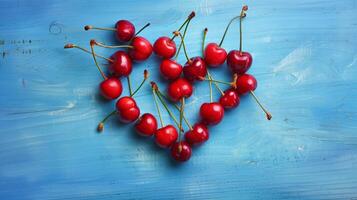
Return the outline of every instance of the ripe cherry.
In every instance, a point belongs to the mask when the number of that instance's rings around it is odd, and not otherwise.
[[[206,47],[204,51],[204,59],[207,65],[212,67],[216,67],[221,65],[225,62],[227,55],[227,53],[224,48],[220,47],[218,44],[214,43],[209,43]]]
[[[175,80],[175,79],[179,78],[182,72],[182,65],[181,65],[177,62],[175,60],[167,59],[163,59],[160,65],[160,71],[162,75],[165,79],[171,80]]]
[[[156,118],[151,114],[149,113],[145,113],[138,119],[135,125],[135,128],[138,134],[144,136],[151,136],[156,132],[157,128],[158,127]]]
[[[187,142],[183,141],[179,141],[181,142],[177,142],[172,146],[171,151],[171,156],[177,161],[183,162],[189,160],[191,156],[192,152],[192,150],[190,146]]]
[[[189,59],[184,66],[183,70],[184,76],[187,80],[192,81],[197,81],[195,80],[201,81],[203,76],[204,77],[205,77],[207,73],[207,70],[206,65],[202,57],[194,57],[190,59]]]
[[[235,89],[231,88],[227,90],[226,90],[222,96],[220,98],[219,102],[225,109],[229,109],[234,108],[238,106],[240,102],[240,99],[238,94]]]
[[[130,41],[134,36],[135,34],[135,27],[130,21],[126,20],[119,20],[116,24],[116,36],[119,41],[126,42]]]
[[[112,100],[118,98],[121,94],[123,89],[122,86],[121,82],[118,78],[114,77],[110,77],[112,78],[107,78],[103,81],[100,84],[100,91],[103,97],[104,97],[107,99]]]
[[[200,108],[200,115],[202,122],[208,125],[215,125],[217,124],[223,119],[224,115],[224,109],[222,105],[216,102],[212,102],[210,103],[203,103]]]
[[[168,87],[168,96],[174,101],[178,101],[183,98],[187,98],[191,96],[193,91],[193,87],[192,87],[191,83],[184,78],[180,78],[170,83]]]
[[[119,99],[116,104],[116,108],[119,116],[120,121],[121,121],[124,123],[129,123],[134,121],[138,118],[140,114],[140,110],[135,101],[132,97],[126,96]]]
[[[167,148],[173,145],[177,139],[178,137],[178,133],[175,127],[171,125],[167,125],[163,127],[158,129],[157,130],[155,133],[155,141],[157,145],[163,148]]]
[[[110,58],[112,61],[113,62],[109,62],[109,70],[116,76],[120,77],[124,76],[128,76],[132,71],[132,61],[131,59],[126,52],[122,51],[118,51],[114,53]]]
[[[204,124],[200,123],[196,123],[192,128],[192,129],[186,132],[185,135],[185,139],[189,144],[194,145],[198,145],[202,143],[203,143],[209,139],[209,131],[207,127]]]
[[[132,59],[136,61],[143,61],[149,58],[152,53],[153,49],[152,45],[151,44],[148,40],[143,37],[139,36],[135,36],[137,37],[134,37],[131,43],[132,48],[129,49],[129,54]]]
[[[175,55],[176,51],[176,45],[174,41],[171,38],[165,36],[158,38],[155,42],[153,48],[155,54],[165,59],[167,59],[171,58]]]

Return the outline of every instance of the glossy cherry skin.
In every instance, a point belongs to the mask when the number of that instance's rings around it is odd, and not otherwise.
[[[132,61],[131,59],[126,52],[122,51],[118,51],[114,53],[110,58],[113,62],[110,62],[109,65],[109,70],[116,76],[120,77],[124,76],[128,76],[132,71]]]
[[[132,97],[125,96],[125,97],[120,98],[116,103],[116,107],[119,117],[120,121],[124,123],[129,123],[135,121],[140,115],[140,110],[137,105],[135,101]]]
[[[121,94],[123,89],[122,86],[121,81],[117,78],[113,77],[111,78],[107,78],[106,80],[102,81],[99,87],[100,87],[100,91],[102,95],[103,96],[107,99],[112,100],[118,98]]]
[[[119,20],[116,24],[116,36],[119,41],[126,42],[130,41],[134,36],[135,34],[135,27],[130,21],[126,20]]]
[[[158,129],[157,130],[155,133],[155,141],[157,145],[163,148],[168,148],[174,144],[178,137],[178,133],[175,127],[171,125],[168,125]]]
[[[165,36],[159,38],[154,42],[153,49],[155,53],[155,54],[165,59],[167,59],[171,58],[175,55],[176,51],[176,45],[174,41],[170,38]]]
[[[215,43],[209,43],[206,47],[204,51],[204,59],[207,65],[213,67],[217,67],[221,65],[225,62],[227,55],[227,54],[226,50],[222,48]]]
[[[157,121],[155,117],[151,114],[149,113],[145,113],[138,119],[135,125],[136,132],[140,135],[145,136],[151,136],[156,132],[157,128]]]
[[[200,108],[200,115],[202,122],[208,125],[215,125],[219,123],[223,119],[224,115],[224,110],[223,106],[220,103],[214,102],[210,103],[203,103]]]
[[[184,78],[179,78],[169,84],[168,89],[168,96],[174,101],[178,101],[182,99],[183,98],[188,98],[192,95],[193,89],[191,83]]]
[[[191,145],[198,145],[202,143],[203,143],[209,139],[209,131],[207,127],[204,124],[200,123],[196,123],[192,128],[192,130],[187,131],[185,134],[185,140]]]
[[[184,77],[188,80],[193,82],[193,81],[197,80],[201,81],[206,75],[207,74],[207,70],[206,65],[204,61],[201,57],[194,57],[189,60],[191,61],[187,61],[183,69]]]
[[[151,44],[148,40],[143,37],[139,36],[135,36],[137,37],[134,37],[131,43],[132,48],[129,49],[129,55],[133,60],[138,61],[143,61],[149,58],[152,53],[153,49],[153,48]]]
[[[233,73],[237,73],[239,75],[243,74],[248,71],[252,63],[253,59],[250,53],[246,52],[241,52],[237,50],[233,50],[231,51],[230,51],[227,57],[227,64]]]
[[[186,142],[184,141],[179,141],[181,142],[177,142],[172,146],[171,151],[171,155],[175,160],[180,162],[184,162],[190,159],[192,152],[191,146]]]
[[[249,74],[244,74],[240,76],[239,75],[236,82],[237,88],[236,90],[239,95],[243,95],[249,93],[250,91],[254,91],[257,87],[257,81],[254,76],[253,76]]]
[[[230,109],[234,108],[238,106],[240,102],[240,99],[238,94],[235,89],[231,88],[224,92],[224,95],[220,97],[219,102],[225,109]]]
[[[182,72],[182,65],[181,65],[175,61],[170,59],[163,59],[160,65],[160,71],[163,77],[168,80],[174,80],[180,77],[180,76]]]

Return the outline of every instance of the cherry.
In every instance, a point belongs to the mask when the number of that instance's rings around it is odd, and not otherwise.
[[[209,133],[208,129],[204,124],[200,123],[196,123],[192,128],[192,129],[186,132],[185,135],[185,139],[189,144],[193,145],[197,145],[202,143],[208,140],[209,138]]]
[[[213,102],[209,103],[203,103],[200,108],[200,115],[202,122],[203,122],[208,125],[215,125],[217,124],[223,119],[224,115],[224,109],[222,105],[216,102]]]
[[[194,57],[190,59],[189,59],[184,66],[183,69],[184,76],[187,80],[192,81],[192,82],[197,80],[200,81],[206,76],[207,72],[206,64],[202,58],[203,57]]]
[[[151,53],[152,55],[153,48],[149,41],[143,37],[139,36],[137,36],[132,39],[131,46],[134,47],[129,49],[129,54],[132,59],[136,61],[143,61],[150,57]]]
[[[168,94],[170,98],[174,101],[178,101],[183,98],[187,98],[191,96],[193,91],[193,87],[192,87],[191,83],[184,78],[180,78],[170,83],[168,87]]]
[[[174,56],[176,52],[176,45],[174,41],[171,38],[164,36],[159,38],[155,41],[153,48],[154,52],[159,56],[165,59],[166,59],[170,58]]]
[[[238,94],[234,88],[229,88],[231,89],[226,90],[220,98],[219,102],[225,109],[229,109],[234,108],[238,106],[240,102],[240,99]]]
[[[109,58],[113,61],[109,63],[109,70],[115,75],[119,77],[126,76],[128,76],[132,71],[132,63],[131,59],[127,54],[126,52],[122,51],[118,51],[116,52]]]
[[[236,89],[236,90],[239,95],[243,95],[249,93],[250,91],[254,91],[257,87],[257,82],[254,76],[253,76],[249,74],[244,74],[240,76],[239,75],[236,81],[237,88]]]
[[[253,60],[251,54],[247,52],[243,52],[242,49],[242,20],[246,15],[245,11],[249,10],[247,5],[243,6],[240,15],[240,45],[239,50],[234,50],[230,51],[227,57],[227,64],[233,73],[237,73],[238,75],[243,74],[247,71],[248,71],[251,65]]]
[[[237,88],[236,89],[239,95],[244,95],[248,93],[250,93],[253,97],[262,110],[264,111],[268,120],[271,120],[272,116],[268,110],[262,105],[257,97],[253,91],[257,88],[257,82],[254,76],[253,76],[249,74],[244,74],[240,76],[239,76],[236,81]]]
[[[165,79],[171,80],[175,80],[175,79],[179,78],[182,72],[182,65],[181,65],[174,60],[168,59],[163,59],[160,65],[160,71],[162,75]]]
[[[149,113],[145,113],[138,119],[135,125],[135,128],[138,134],[144,136],[151,136],[156,132],[157,128],[158,127],[156,118],[151,114]]]
[[[178,137],[178,133],[175,127],[171,125],[167,125],[163,127],[158,129],[157,130],[155,133],[155,141],[157,145],[163,148],[167,148],[173,145],[177,139]]]
[[[116,24],[116,35],[117,39],[124,42],[128,42],[129,41],[134,37],[135,33],[135,27],[130,21],[126,20],[119,20]]]
[[[209,66],[216,67],[222,65],[225,61],[227,56],[227,52],[222,48],[215,43],[209,43],[206,47],[204,51],[204,59],[207,65]]]
[[[114,77],[110,77],[112,78],[107,78],[103,81],[100,84],[100,91],[103,97],[104,97],[107,99],[112,100],[117,98],[121,95],[123,88],[120,80]]]
[[[181,142],[177,142],[172,146],[171,151],[171,156],[177,161],[183,162],[189,160],[191,156],[192,152],[192,150],[190,146],[187,142],[183,141],[179,141]]]
[[[129,123],[134,121],[138,118],[140,114],[140,110],[137,105],[135,101],[132,97],[126,96],[119,99],[116,104],[116,108],[119,116],[120,121],[121,121],[124,123]]]

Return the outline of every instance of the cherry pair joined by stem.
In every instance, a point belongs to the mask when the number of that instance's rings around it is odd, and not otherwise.
[[[123,96],[125,97],[122,97],[117,101],[116,106],[117,111],[120,121],[124,123],[129,123],[135,121],[140,115],[140,110],[135,101],[134,98],[127,96]]]

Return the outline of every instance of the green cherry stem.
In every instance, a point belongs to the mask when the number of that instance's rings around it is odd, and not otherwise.
[[[227,33],[229,28],[233,21],[237,20],[235,19],[240,19],[240,22],[245,16],[245,15],[244,11],[242,15],[242,11],[240,15],[233,18],[229,21],[228,25],[227,25],[221,40],[219,44],[220,47],[222,45]]]
[[[90,45],[92,56],[94,60],[95,64],[97,67],[104,80],[108,79],[107,78],[106,76],[100,67],[97,61],[94,50],[94,47],[92,47],[96,44],[94,42],[96,41],[92,40],[90,41]]]
[[[135,33],[135,37],[136,36],[149,26],[150,26],[150,23],[147,23],[147,24],[140,29],[140,30]]]
[[[149,75],[148,71],[145,69],[144,72],[144,79],[143,80],[136,90],[130,95],[131,97],[135,95],[140,89],[143,85],[147,79]]]
[[[220,92],[223,97],[224,93],[217,83],[215,82],[213,82],[213,83],[218,91]],[[213,80],[213,77],[210,73],[208,69],[207,70],[207,76],[208,76],[210,80]],[[209,82],[211,83],[212,81]]]
[[[183,44],[182,40],[181,42],[177,51],[177,52],[175,56],[175,60],[177,60],[179,54],[183,45]],[[186,25],[184,30],[183,37],[184,39],[185,37],[188,29],[189,23],[190,25],[191,20],[189,20]]]
[[[132,96],[133,95],[132,90],[131,83],[130,74],[129,76],[128,74],[127,79],[128,88],[130,96]]]
[[[183,45],[184,53],[187,60],[189,63],[191,61],[189,57],[188,56],[186,49],[186,44],[185,46],[184,38],[180,32],[179,31],[175,31],[174,34],[180,36],[182,45]]]
[[[114,28],[109,28],[95,27],[91,25],[86,25],[85,27],[84,25],[84,30],[89,31],[87,30],[94,29],[98,30],[113,31],[118,31]]]
[[[95,45],[105,48],[134,48],[133,46],[129,45],[106,45],[100,42],[98,42],[94,40],[92,40],[94,44]]]
[[[266,116],[267,119],[270,120],[272,119],[272,116],[270,112],[262,105],[257,97],[253,91],[250,91],[250,93],[258,104],[263,111],[265,112]]]
[[[161,125],[162,128],[164,125],[162,118],[162,117],[159,106],[157,98],[157,94],[153,85],[152,83],[152,91],[153,95],[156,108],[158,112],[159,117]],[[157,88],[156,84],[155,85]]]
[[[247,5],[243,6],[240,14],[240,46],[239,44],[240,48],[239,49],[241,55],[242,53],[242,42],[243,44],[242,37],[242,20],[246,15],[245,11],[249,10],[248,9],[248,7]]]
[[[72,48],[76,48],[81,50],[87,53],[92,54],[91,51],[85,48],[78,46],[74,44],[69,43],[70,44],[66,44],[64,47],[65,49]],[[103,56],[95,53],[94,55],[97,57],[107,60],[107,61],[112,63],[114,62],[113,60]]]
[[[195,16],[195,12],[193,10],[184,22],[179,28],[178,30],[177,28],[177,31],[181,31],[181,30],[186,24],[190,22],[191,19]],[[177,36],[175,35],[173,35],[171,39],[172,40]]]
[[[203,32],[203,36],[202,47],[202,58],[204,55],[205,43],[206,37],[208,30],[206,27]]]
[[[102,132],[104,128],[104,124],[106,121],[108,119],[112,116],[118,112],[115,110],[113,111],[109,114],[102,120],[101,121],[98,125],[97,128],[98,132]]]
[[[179,142],[181,139],[181,134],[183,131],[182,127],[182,123],[184,112],[185,98],[182,98],[181,101],[180,113],[179,124],[179,128],[180,132],[179,137]]]

